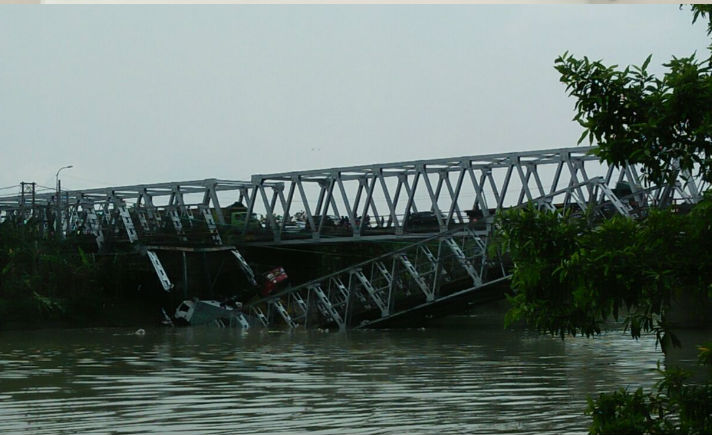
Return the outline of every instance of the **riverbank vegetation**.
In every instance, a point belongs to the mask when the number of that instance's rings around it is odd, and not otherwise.
[[[31,220],[21,225],[9,220],[0,224],[0,328],[11,327],[35,327],[52,325],[73,326],[100,325],[104,326],[131,323],[144,318],[142,311],[145,304],[136,302],[147,296],[138,289],[137,270],[129,255],[96,255],[93,240],[82,243],[76,240],[67,241],[43,237],[39,223]]]
[[[601,333],[601,323],[610,318],[624,318],[626,328],[635,339],[645,332],[654,332],[663,352],[678,344],[669,320],[673,301],[683,298],[708,304],[712,301],[712,195],[708,194],[688,212],[684,213],[672,206],[651,210],[645,218],[635,221],[620,217],[600,222],[590,218],[527,208],[510,210],[499,217],[496,248],[509,252],[514,263],[513,284],[516,294],[510,298],[511,308],[506,317],[507,324],[523,319],[541,331],[560,336],[583,334],[588,336]],[[706,183],[712,182],[712,56],[699,61],[695,55],[669,60],[662,78],[648,73],[650,56],[641,65],[622,69],[566,53],[554,62],[570,96],[575,98],[576,121],[584,128],[580,141],[596,142],[595,154],[610,165],[641,164],[644,182],[653,184],[672,183],[682,174],[696,174]],[[590,399],[587,412],[592,418],[590,432],[596,434],[695,434],[712,433],[712,385],[709,371],[705,382],[692,382],[688,373],[668,366],[662,373],[662,379],[652,392],[622,389]],[[693,22],[701,18],[708,22],[708,35],[712,34],[712,5],[692,5]],[[701,363],[711,366],[710,344],[699,345]]]
[[[234,258],[228,251],[209,254],[197,253],[182,257],[180,252],[160,251],[161,261],[175,286],[169,293],[163,290],[147,257],[141,254],[140,248],[132,245],[117,245],[102,251],[98,250],[94,237],[73,234],[65,239],[47,237],[39,221],[16,222],[9,218],[0,224],[0,329],[21,328],[104,326],[129,326],[136,327],[157,324],[162,320],[161,308],[170,313],[184,297],[222,299],[238,296],[243,303],[259,296],[259,289],[252,286]],[[275,267],[284,267],[294,285],[382,254],[398,247],[398,243],[362,243],[345,246],[336,244],[309,248],[279,247],[255,247],[242,250],[256,274],[261,274]]]

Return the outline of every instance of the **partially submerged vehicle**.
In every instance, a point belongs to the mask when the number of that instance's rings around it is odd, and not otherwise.
[[[221,327],[238,327],[243,329],[247,329],[258,324],[256,318],[247,314],[242,311],[242,304],[233,300],[229,300],[222,302],[214,300],[202,300],[195,298],[191,300],[185,300],[178,306],[174,315],[175,323],[179,325],[211,325]]]
[[[280,266],[281,267],[276,267],[261,276],[262,285],[260,291],[261,295],[265,297],[272,293],[277,289],[280,290],[287,286],[287,282],[288,276],[284,268]]]
[[[263,324],[258,318],[243,311],[243,304],[238,300],[238,296],[234,296],[221,302],[216,300],[186,299],[179,304],[173,316],[169,316],[164,312],[164,324],[184,326],[209,325],[221,327],[235,327],[246,329]],[[265,297],[276,291],[285,288],[288,284],[288,275],[283,267],[277,266],[265,273],[258,275],[256,285],[246,293],[242,294],[242,297]]]

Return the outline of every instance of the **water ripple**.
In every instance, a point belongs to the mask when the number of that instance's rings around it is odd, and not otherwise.
[[[407,433],[586,433],[587,419],[582,413],[587,395],[622,387],[651,386],[657,379],[655,368],[660,355],[649,336],[635,342],[619,334],[608,334],[594,339],[574,338],[564,342],[519,331],[485,330],[367,331],[347,334],[239,332],[197,328],[148,330],[146,336],[132,336],[125,331],[101,329],[57,332],[3,333],[0,352],[0,432],[24,434],[103,433],[317,433],[382,434]]]

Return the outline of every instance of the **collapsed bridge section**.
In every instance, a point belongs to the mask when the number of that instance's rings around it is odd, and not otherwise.
[[[291,328],[301,327],[335,327],[341,330],[371,326],[384,321],[403,311],[424,304],[432,304],[464,289],[477,289],[502,279],[506,274],[501,261],[488,259],[487,248],[489,238],[486,229],[478,231],[472,225],[464,228],[448,231],[336,272],[250,303],[245,307],[268,327],[283,324]]]

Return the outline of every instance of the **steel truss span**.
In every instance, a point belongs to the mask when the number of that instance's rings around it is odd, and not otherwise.
[[[559,149],[367,165],[271,174],[255,174],[249,182],[212,179],[63,191],[59,199],[55,191],[29,196],[24,194],[0,198],[0,219],[38,219],[49,233],[59,231],[63,234],[92,234],[100,246],[109,238],[134,243],[143,238],[144,243],[154,244],[161,240],[171,243],[210,243],[221,246],[225,237],[241,245],[339,242],[401,238],[420,239],[477,221],[489,221],[500,210],[532,202],[547,208],[573,207],[582,209],[607,206],[626,216],[648,206],[664,206],[675,202],[696,203],[704,186],[682,173],[675,185],[651,186],[645,184],[635,166],[608,167],[589,154],[590,147]]]
[[[462,157],[270,174],[254,175],[251,182],[255,187],[250,204],[262,206],[265,211],[267,224],[276,241],[295,239],[289,231],[290,220],[281,216],[293,216],[295,209],[301,209],[312,239],[318,241],[331,238],[370,239],[383,234],[400,236],[422,230],[414,218],[433,221],[429,233],[445,231],[455,225],[464,225],[475,215],[487,219],[502,209],[549,197],[562,190],[570,189],[559,203],[549,205],[564,207],[573,205],[583,208],[609,200],[619,183],[627,183],[639,206],[664,205],[675,199],[692,202],[699,199],[699,189],[692,177],[682,177],[676,185],[661,189],[644,186],[636,166],[608,167],[599,163],[597,158],[589,153],[592,147],[549,150]],[[271,183],[283,183],[285,189],[271,192],[265,186]],[[342,225],[334,225],[334,218],[339,218]]]
[[[562,149],[368,165],[252,176],[251,182],[210,179],[54,192],[0,197],[0,219],[36,224],[50,237],[93,237],[101,249],[113,250],[117,242],[133,246],[147,255],[165,292],[175,288],[156,253],[164,249],[194,252],[230,251],[250,282],[256,286],[255,274],[236,246],[390,240],[413,241],[409,245],[371,260],[285,290],[245,306],[264,326],[358,328],[385,325],[411,315],[421,316],[450,304],[460,304],[479,296],[509,277],[501,257],[488,249],[495,215],[505,209],[529,205],[558,212],[566,209],[608,217],[617,214],[632,217],[645,216],[649,207],[696,203],[709,186],[682,172],[675,183],[661,186],[645,184],[636,166],[608,167],[589,154],[591,148]]]
[[[488,260],[486,231],[478,231],[470,226],[449,231],[407,246],[376,258],[328,275],[249,304],[246,308],[267,327],[285,323],[289,328],[304,327],[332,327],[342,330],[353,328],[372,327],[413,310],[425,308],[461,294],[481,288],[506,277],[502,262]]]
[[[493,286],[511,278],[500,253],[493,253],[489,246],[493,233],[493,221],[490,215],[481,220],[458,226],[379,257],[329,275],[324,276],[252,303],[247,308],[267,327],[285,325],[290,328],[305,327],[334,327],[340,330],[383,326],[413,315],[421,318],[439,310],[456,305],[455,311],[464,309],[468,301],[493,297]],[[582,181],[574,180],[558,190],[534,196],[520,197],[514,207],[521,207],[530,204],[559,213],[569,206],[582,213],[594,211],[608,217],[618,214],[630,217],[639,217],[645,214],[649,205],[662,202],[665,195],[670,199],[678,197],[685,202],[694,202],[699,199],[679,184],[662,189],[655,187],[628,189],[610,187],[611,177],[584,177]],[[635,175],[631,168],[624,168],[617,183],[624,181],[626,172]],[[505,207],[501,206],[489,212],[493,214]],[[688,182],[687,189],[695,186]]]

